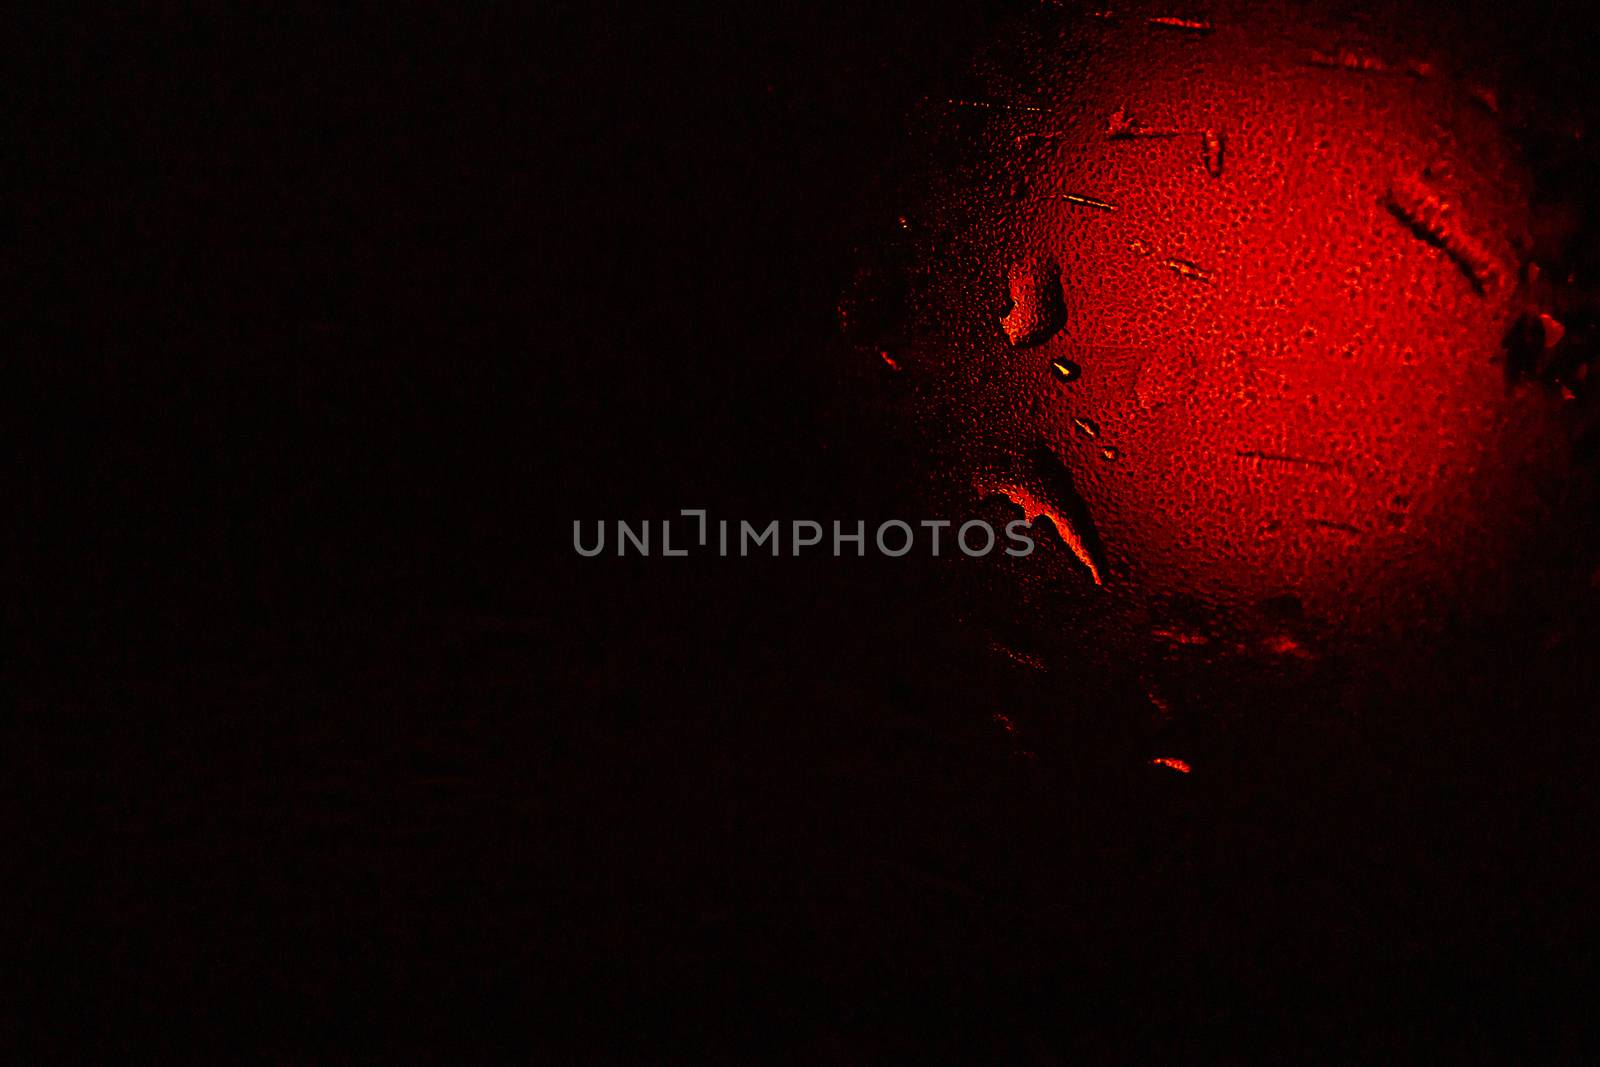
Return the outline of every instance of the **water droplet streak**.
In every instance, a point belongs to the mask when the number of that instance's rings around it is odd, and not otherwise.
[[[1214,178],[1220,178],[1223,170],[1224,144],[1221,132],[1209,128],[1202,132],[1202,152],[1204,165],[1209,175]]]
[[[1340,48],[1330,51],[1314,50],[1306,60],[1310,66],[1368,74],[1392,74],[1407,75],[1424,79],[1432,77],[1435,72],[1433,65],[1425,61],[1409,60],[1398,64],[1392,63],[1371,52],[1348,48]]]
[[[1332,531],[1352,536],[1359,536],[1364,532],[1357,526],[1347,523],[1318,518],[1308,518],[1304,521],[1308,527]]]
[[[1104,552],[1086,504],[1076,490],[1069,471],[1049,448],[1042,445],[1034,449],[1025,484],[1020,480],[990,484],[978,483],[973,486],[981,496],[1000,495],[1022,510],[1024,517],[1030,524],[1040,517],[1049,518],[1067,548],[1086,569],[1097,587],[1105,584]]]
[[[1256,450],[1236,450],[1235,455],[1241,459],[1254,461],[1258,463],[1272,463],[1307,467],[1316,469],[1337,471],[1341,469],[1338,463],[1283,454],[1272,453]]]
[[[1148,25],[1162,28],[1185,31],[1200,34],[1208,34],[1214,29],[1211,21],[1200,19],[1193,19],[1170,16],[1157,16],[1146,19]]]
[[[1214,27],[1210,20],[1166,15],[1146,17],[1143,21],[1148,26],[1159,29],[1171,30],[1203,35],[1211,33]],[[1114,9],[1101,9],[1084,12],[1084,17],[1105,22],[1118,22],[1122,16]],[[1048,4],[1055,6],[1067,6],[1062,0],[1044,0]]]
[[[1173,257],[1163,261],[1163,266],[1182,277],[1203,284],[1213,284],[1213,275],[1193,262]]]
[[[1385,208],[1418,238],[1444,252],[1465,275],[1476,293],[1481,296],[1488,290],[1497,287],[1505,274],[1487,248],[1463,227],[1458,217],[1455,204],[1441,196],[1423,176],[1400,178],[1391,185],[1384,198]]]
[[[1120,108],[1108,118],[1106,134],[1109,139],[1116,140],[1143,138],[1168,138],[1180,135],[1186,131],[1176,127],[1147,126],[1133,118],[1125,108]]]
[[[952,106],[988,110],[1003,110],[1042,113],[1043,109],[1037,106],[1021,105],[982,101],[949,98],[945,102]]]
[[[998,484],[988,491],[1002,495],[1023,511],[1024,517],[1030,524],[1041,517],[1049,519],[1068,548],[1089,572],[1096,586],[1103,585],[1104,581],[1100,567],[1086,540],[1071,520],[1062,512],[1041,499],[1026,487],[1012,484]]]
[[[1048,671],[1048,666],[1041,658],[1018,650],[997,641],[990,640],[989,644],[991,649],[1003,655],[1020,665],[1038,671]],[[1008,724],[1006,732],[1015,732]],[[995,721],[999,721],[1003,716],[997,715]]]
[[[1092,197],[1076,194],[1062,194],[1062,198],[1075,205],[1087,207],[1109,212],[1113,212],[1117,210],[1115,205],[1107,201]]]

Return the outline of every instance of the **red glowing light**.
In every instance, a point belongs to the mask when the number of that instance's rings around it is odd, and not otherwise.
[[[1152,765],[1163,766],[1183,774],[1190,774],[1192,769],[1189,763],[1181,759],[1170,757],[1160,757],[1151,760]]]
[[[896,213],[916,224],[891,230],[917,295],[901,290],[892,343],[918,388],[892,397],[928,447],[923,489],[939,512],[968,513],[994,493],[1055,527],[1068,552],[1020,561],[982,592],[1012,599],[1047,663],[1088,643],[1130,638],[1147,654],[1327,661],[1325,642],[1380,631],[1403,632],[1508,593],[1507,560],[1538,538],[1569,450],[1549,396],[1507,389],[1504,339],[1537,302],[1529,286],[1532,180],[1507,125],[1450,55],[1471,27],[1399,29],[1406,15],[1334,27],[1285,2],[1213,7],[1203,23],[1168,15],[1054,20],[1003,43],[986,61],[982,94],[939,107],[935,127],[964,158],[914,179]],[[1547,348],[1572,342],[1549,314],[1538,320]],[[1298,613],[1288,627],[1262,607],[1287,599]],[[950,135],[952,107],[970,121]]]

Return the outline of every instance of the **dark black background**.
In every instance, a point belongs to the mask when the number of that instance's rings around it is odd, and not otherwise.
[[[578,559],[569,546],[573,518],[657,518],[699,505],[724,515],[847,515],[871,478],[824,444],[825,364],[859,201],[917,99],[958,86],[962,57],[1021,2],[858,10],[844,4],[328,13],[310,6],[259,19],[183,10],[41,18],[18,35],[30,57],[18,104],[45,192],[19,200],[19,425],[7,671],[15,679],[3,778],[21,834],[10,852],[20,995],[8,1005],[15,1041],[75,1063],[82,1045],[179,1061],[208,1046],[253,1063],[510,1062],[534,1050],[579,1061],[877,1062],[906,1058],[1024,1062],[1322,1051],[1348,1062],[1505,1045],[1536,1061],[1580,1057],[1584,996],[1595,979],[1588,876],[1597,751],[1588,668],[1485,662],[1484,676],[1531,675],[1516,702],[1462,707],[1453,693],[1384,739],[1247,742],[1229,774],[1174,775],[1145,765],[1147,739],[1086,717],[1019,755],[989,714],[1050,702],[1045,686],[973,671],[928,616],[916,575],[869,563]],[[1582,51],[1569,23],[1546,9],[1514,48]]]

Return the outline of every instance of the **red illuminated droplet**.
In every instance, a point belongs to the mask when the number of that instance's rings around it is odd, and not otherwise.
[[[1064,359],[1059,359],[1052,362],[1051,367],[1051,373],[1059,381],[1063,383],[1070,383],[1075,381],[1082,375],[1082,369],[1077,363]]]
[[[1060,268],[1052,259],[1034,257],[1014,263],[1007,274],[1012,307],[1000,321],[1010,343],[1017,347],[1036,345],[1048,339],[1062,326],[1065,316],[1065,307],[1060,278]]]
[[[1004,496],[1023,511],[1024,517],[1030,524],[1040,516],[1049,519],[1070,551],[1088,570],[1096,586],[1103,584],[1103,571],[1098,559],[1098,552],[1093,549],[1094,539],[1092,528],[1085,529],[1069,515],[1065,507],[1055,505],[1043,499],[1030,488],[1014,484],[999,484],[991,488],[979,487],[979,493],[997,493]]]
[[[1153,26],[1202,34],[1211,32],[1213,25],[1207,20],[1165,16],[1150,17],[1146,22]]]
[[[1565,326],[1547,313],[1541,313],[1539,317],[1543,332],[1543,344],[1546,349],[1554,348],[1561,342],[1565,335]]]

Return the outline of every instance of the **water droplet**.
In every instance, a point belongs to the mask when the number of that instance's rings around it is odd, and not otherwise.
[[[1008,273],[1008,279],[1012,308],[1000,321],[1010,343],[1017,347],[1036,345],[1048,339],[1061,327],[1065,319],[1065,308],[1058,263],[1048,258],[1031,257],[1013,264]]]
[[[1030,523],[1041,517],[1049,519],[1066,547],[1087,570],[1096,586],[1105,583],[1104,549],[1085,502],[1077,491],[1070,473],[1055,453],[1041,444],[1033,451],[1030,463],[1021,482],[975,485],[980,494],[999,493],[1023,510],[1024,516]]]
[[[1074,417],[1072,421],[1077,430],[1084,436],[1091,438],[1098,437],[1100,430],[1098,425],[1094,420],[1083,417]]]
[[[1543,335],[1543,346],[1547,349],[1553,348],[1560,344],[1566,333],[1564,325],[1558,320],[1546,313],[1539,313],[1539,319]]]
[[[1059,359],[1052,362],[1051,367],[1052,375],[1059,381],[1063,383],[1070,383],[1076,381],[1081,375],[1082,371],[1080,366],[1071,360]]]
[[[1203,159],[1207,172],[1214,178],[1220,178],[1223,170],[1224,144],[1221,133],[1213,129],[1208,128],[1203,133]]]

